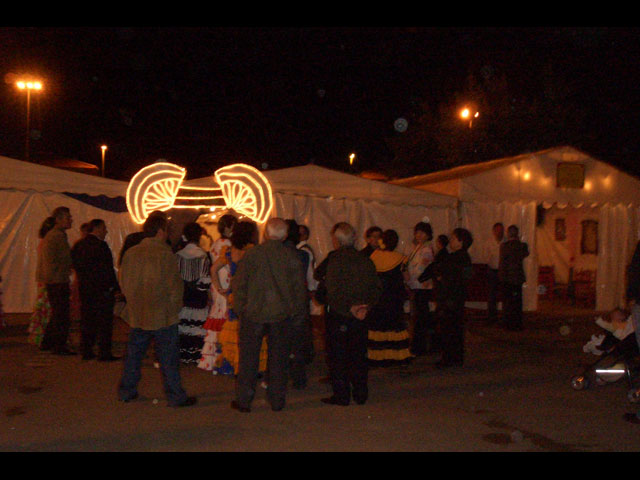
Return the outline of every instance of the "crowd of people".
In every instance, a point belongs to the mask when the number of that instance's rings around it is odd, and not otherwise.
[[[197,402],[181,388],[180,364],[236,379],[236,394],[231,407],[248,413],[259,381],[274,411],[284,408],[287,386],[303,390],[307,385],[306,368],[314,358],[313,319],[324,311],[325,348],[329,379],[333,394],[321,401],[336,405],[362,404],[368,400],[368,370],[393,366],[405,367],[416,357],[439,352],[435,366],[440,369],[464,365],[464,304],[473,266],[468,251],[473,242],[472,234],[462,227],[434,238],[433,228],[426,220],[415,224],[411,252],[398,252],[398,231],[373,226],[364,231],[365,248],[356,250],[357,234],[353,226],[341,221],[330,230],[333,248],[319,265],[309,241],[310,229],[292,219],[271,218],[265,225],[262,242],[256,223],[227,214],[218,220],[219,239],[203,249],[206,230],[194,221],[185,225],[179,242],[173,249],[169,240],[171,223],[165,212],[153,211],[140,230],[127,236],[117,258],[118,276],[106,238],[108,228],[101,218],[83,224],[83,237],[70,247],[66,232],[72,225],[72,215],[67,207],[58,207],[43,223],[39,233],[37,280],[38,295],[29,327],[30,342],[57,355],[76,355],[69,343],[69,330],[74,310],[79,311],[81,359],[120,360],[111,353],[115,302],[126,305],[119,314],[131,327],[117,396],[125,403],[137,398],[142,363],[152,343],[155,365],[160,368],[169,406],[189,406]],[[522,261],[528,254],[527,244],[519,240],[517,226],[507,228],[507,240],[502,240],[502,224],[496,224],[497,263],[490,253],[490,284],[489,321],[495,321],[498,284],[502,288],[508,328],[522,328]]]

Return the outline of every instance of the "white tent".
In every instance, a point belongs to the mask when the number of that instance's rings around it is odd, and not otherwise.
[[[28,312],[32,310],[36,295],[35,276],[39,226],[55,207],[62,205],[69,206],[75,225],[67,232],[72,245],[79,237],[79,225],[96,217],[106,221],[109,232],[107,239],[115,259],[127,234],[139,229],[127,212],[115,212],[96,207],[74,198],[64,193],[115,198],[125,196],[128,183],[34,164],[0,156],[0,273],[2,277],[3,305],[6,312]],[[436,232],[448,232],[455,226],[457,198],[449,196],[424,192],[366,179],[312,165],[263,172],[272,185],[275,206],[271,215],[286,218],[293,218],[311,229],[311,243],[320,261],[332,249],[329,231],[336,222],[343,221],[351,223],[361,236],[370,225],[396,229],[400,237],[399,251],[406,251],[411,247],[413,225],[424,219],[429,219]],[[184,182],[185,186],[210,186],[213,182],[213,176]]]
[[[470,251],[474,263],[485,263],[484,248],[491,237],[491,226],[500,220],[505,226],[515,224],[519,226],[522,239],[528,243],[532,253],[525,263],[527,279],[523,292],[525,310],[537,309],[538,265],[554,265],[561,277],[568,268],[595,268],[597,272],[596,289],[596,310],[609,310],[624,303],[625,271],[639,236],[638,225],[640,180],[571,147],[565,146],[477,164],[467,165],[425,175],[396,180],[392,183],[422,190],[452,195],[459,199],[462,224],[474,234],[475,241]],[[577,258],[570,239],[563,240],[548,232],[551,221],[561,217],[567,224],[567,230],[581,220],[597,221],[597,255],[590,254],[591,260]],[[546,209],[545,221],[537,228],[537,209]]]
[[[0,156],[0,268],[3,309],[10,313],[32,311],[36,296],[35,272],[37,260],[38,231],[44,219],[57,207],[63,205],[69,207],[74,221],[73,227],[67,232],[71,245],[80,237],[79,226],[95,218],[105,219],[109,233],[106,240],[116,258],[127,234],[138,230],[127,212],[115,212],[93,206],[63,193],[82,194],[97,197],[101,195],[112,198],[124,197],[128,183],[35,164]]]
[[[355,227],[359,237],[359,247],[364,246],[363,234],[368,227],[377,225],[384,229],[396,229],[400,239],[397,251],[408,252],[411,247],[414,225],[424,219],[428,220],[436,233],[448,233],[455,227],[457,199],[452,196],[416,190],[356,176],[313,165],[306,165],[263,172],[271,184],[275,204],[271,216],[294,219],[299,223],[307,225],[311,233],[310,243],[320,261],[332,250],[330,230],[337,222],[346,221]],[[209,177],[184,182],[188,186],[204,187],[212,184],[213,179]]]

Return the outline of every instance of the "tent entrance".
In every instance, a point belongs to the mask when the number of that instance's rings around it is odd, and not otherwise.
[[[595,308],[596,300],[596,282],[598,266],[598,257],[600,242],[599,235],[599,207],[595,206],[563,204],[540,204],[537,209],[536,230],[536,251],[538,262],[538,301],[587,306]]]

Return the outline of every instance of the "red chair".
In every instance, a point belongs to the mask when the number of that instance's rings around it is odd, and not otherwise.
[[[595,306],[596,288],[596,272],[592,270],[582,270],[576,272],[573,279],[574,289],[574,296],[576,304],[581,304],[587,306]]]

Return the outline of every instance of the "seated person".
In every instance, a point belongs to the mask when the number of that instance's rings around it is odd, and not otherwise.
[[[583,348],[583,352],[590,352],[596,355],[600,355],[606,352],[610,352],[613,348],[618,346],[622,343],[627,344],[632,342],[622,342],[630,335],[634,333],[633,323],[630,316],[623,309],[616,308],[608,314],[609,322],[601,317],[596,318],[595,323],[607,332],[599,335],[592,335],[591,339]],[[624,347],[620,352],[621,353],[629,352],[628,348]],[[635,343],[635,335],[632,337]]]

